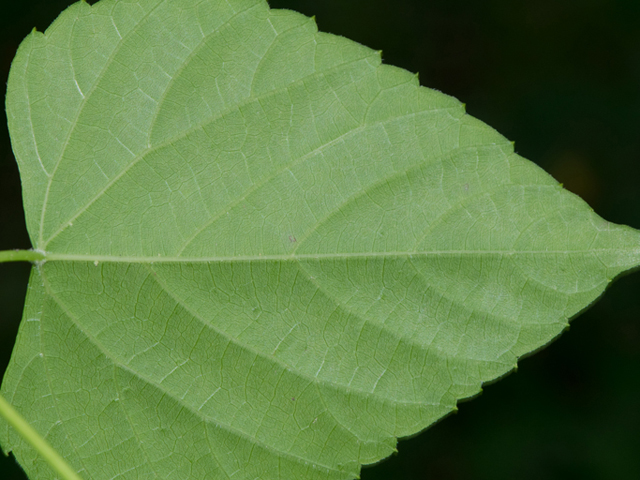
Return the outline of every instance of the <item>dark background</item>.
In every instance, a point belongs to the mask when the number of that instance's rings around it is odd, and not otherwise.
[[[517,152],[539,164],[581,197],[606,219],[640,228],[640,4],[639,0],[392,0],[271,0],[272,7],[291,8],[315,17],[322,30],[346,36],[383,52],[384,61],[419,73],[422,84],[455,96],[467,104],[467,111],[489,124],[515,142]],[[461,405],[460,412],[411,440],[400,441],[398,455],[362,472],[362,480],[573,479],[640,479],[640,273],[619,280],[600,301],[573,324],[571,332],[521,365],[518,373],[486,389],[481,397]],[[0,0],[0,78],[4,87],[9,66],[19,42],[35,26],[42,32],[70,1],[59,0]],[[3,116],[0,122],[0,250],[30,247],[23,219],[19,178]],[[1,264],[0,269],[0,377],[6,368],[20,319],[29,270],[29,264]],[[0,456],[0,480],[24,478],[11,459]]]

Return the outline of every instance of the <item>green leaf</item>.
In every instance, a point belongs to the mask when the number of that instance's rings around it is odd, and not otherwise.
[[[340,37],[318,33],[313,20],[290,11],[270,10],[264,0],[101,1],[92,7],[80,2],[67,9],[44,34],[34,32],[23,42],[12,65],[7,94],[7,109],[14,151],[20,166],[28,227],[34,247],[46,257],[32,271],[23,323],[1,391],[84,477],[90,478],[353,479],[362,465],[378,461],[394,451],[397,438],[417,433],[456,409],[457,401],[477,394],[483,384],[514,370],[518,358],[546,345],[564,330],[570,319],[597,299],[614,277],[640,263],[640,234],[630,228],[609,224],[539,168],[515,154],[511,143],[466,113],[458,100],[422,87],[413,74],[381,63],[379,53]],[[31,478],[53,478],[51,470],[4,424],[0,427],[0,444],[13,451]]]

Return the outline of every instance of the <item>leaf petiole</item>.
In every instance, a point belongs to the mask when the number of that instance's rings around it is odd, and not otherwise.
[[[41,252],[36,251],[32,250],[10,250],[6,251],[0,251],[0,263],[9,262],[27,261],[32,262],[42,261],[45,260],[45,255]]]
[[[44,438],[39,435],[31,425],[0,395],[0,417],[4,418],[20,435],[26,441],[40,454],[54,471],[64,480],[81,480],[81,478],[55,450],[50,445]],[[0,252],[1,255],[6,252]],[[0,260],[4,257],[0,256]]]

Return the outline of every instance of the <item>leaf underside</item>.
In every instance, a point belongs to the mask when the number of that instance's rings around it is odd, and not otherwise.
[[[414,434],[456,409],[457,401],[478,394],[482,385],[513,370],[518,358],[547,344],[564,330],[572,317],[592,303],[614,277],[640,263],[639,232],[606,222],[539,168],[515,154],[511,143],[466,113],[458,100],[420,86],[415,75],[381,63],[380,54],[344,38],[318,32],[313,20],[291,11],[271,10],[263,0],[101,1],[93,6],[80,2],[68,8],[44,34],[35,31],[24,40],[12,65],[7,94],[7,115],[23,184],[26,218],[34,248],[46,252],[47,260],[32,270],[23,322],[1,391],[82,475],[88,478],[327,479],[356,479],[361,465],[379,461],[394,451],[397,438]],[[4,424],[0,424],[0,444],[14,453],[31,478],[54,478],[47,465]]]

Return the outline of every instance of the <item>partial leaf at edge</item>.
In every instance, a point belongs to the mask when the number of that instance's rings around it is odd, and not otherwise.
[[[568,320],[595,300],[615,276],[639,263],[640,241],[637,231],[608,223],[539,168],[515,154],[510,142],[466,113],[459,101],[424,87],[408,72],[381,64],[379,54],[346,39],[317,32],[314,21],[294,12],[270,10],[262,0],[100,1],[92,7],[80,2],[66,10],[45,34],[33,33],[23,42],[12,66],[6,108],[23,183],[28,228],[35,248],[46,252],[47,261],[33,270],[20,336],[2,390],[74,466],[91,478],[130,478],[355,479],[362,464],[377,462],[395,450],[396,438],[416,433],[455,409],[457,401],[478,393],[482,384],[513,370],[518,358],[548,343],[566,327]],[[32,478],[52,478],[47,468],[4,426],[0,442],[13,451]]]

